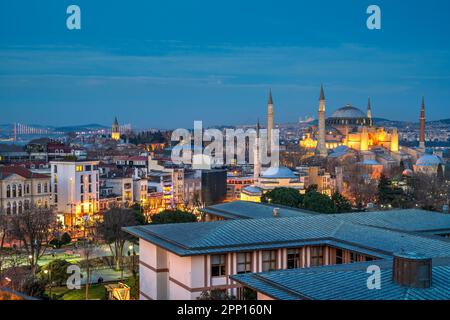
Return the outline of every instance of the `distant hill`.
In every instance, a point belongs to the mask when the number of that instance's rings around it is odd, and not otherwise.
[[[60,132],[72,132],[80,131],[97,130],[106,129],[110,128],[99,124],[87,124],[85,125],[63,126],[64,127],[55,127],[54,130]]]

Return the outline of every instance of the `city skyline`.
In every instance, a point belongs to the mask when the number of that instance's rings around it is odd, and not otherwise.
[[[1,6],[0,79],[0,105],[3,110],[1,123],[19,122],[60,126],[87,123],[117,115],[122,123],[132,123],[137,127],[154,127],[169,128],[190,126],[194,120],[202,120],[208,125],[254,123],[257,117],[263,118],[269,88],[273,91],[276,124],[314,115],[318,89],[323,82],[327,92],[327,115],[348,103],[361,109],[365,109],[367,97],[371,96],[374,117],[414,121],[418,118],[421,96],[426,96],[428,121],[448,118],[450,45],[445,39],[449,26],[445,22],[445,13],[450,5],[446,2],[435,0],[424,4],[413,0],[406,14],[404,6],[379,0],[383,19],[382,30],[370,31],[365,26],[367,5],[349,2],[310,4],[287,3],[281,6],[272,1],[265,1],[259,6],[235,2],[223,7],[205,2],[193,3],[159,4],[156,12],[150,3],[137,2],[138,6],[125,7],[100,1],[95,2],[79,1],[82,18],[82,30],[70,31],[65,27],[67,2],[50,1],[42,11],[38,1],[27,2],[26,10],[22,10],[21,2]],[[232,14],[233,22],[224,21]]]

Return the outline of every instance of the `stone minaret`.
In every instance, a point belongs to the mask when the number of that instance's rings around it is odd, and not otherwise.
[[[318,117],[318,138],[317,151],[320,156],[325,157],[328,155],[325,138],[325,104],[325,97],[323,87],[322,85],[319,98]]]
[[[422,103],[420,117],[420,128],[419,145],[419,149],[423,152],[425,152],[425,106],[424,97],[422,97]]]
[[[272,133],[273,128],[274,130],[274,120],[273,103],[272,94],[270,89],[269,94],[268,102],[267,119],[267,125],[268,149],[269,150],[271,149]]]
[[[260,148],[259,150],[260,142],[260,135],[259,130],[260,132],[260,127],[259,120],[258,120],[256,128],[256,136],[254,150],[254,176],[255,182],[257,182],[259,178],[260,174]]]
[[[369,120],[369,126],[373,126],[372,114],[371,103],[370,96],[368,99],[367,113],[367,117]]]

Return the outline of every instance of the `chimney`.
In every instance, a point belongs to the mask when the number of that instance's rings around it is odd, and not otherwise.
[[[393,282],[401,286],[412,288],[430,288],[432,284],[432,259],[411,252],[407,253],[403,252],[404,253],[395,254],[393,264]]]
[[[279,215],[279,208],[274,208],[273,211],[273,217],[278,217]]]

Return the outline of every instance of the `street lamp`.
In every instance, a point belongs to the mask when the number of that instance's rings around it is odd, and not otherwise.
[[[47,276],[48,274],[48,279],[50,288],[49,289],[49,295],[51,300],[52,296],[52,284],[51,273],[51,269],[48,269],[44,270],[44,272]]]

